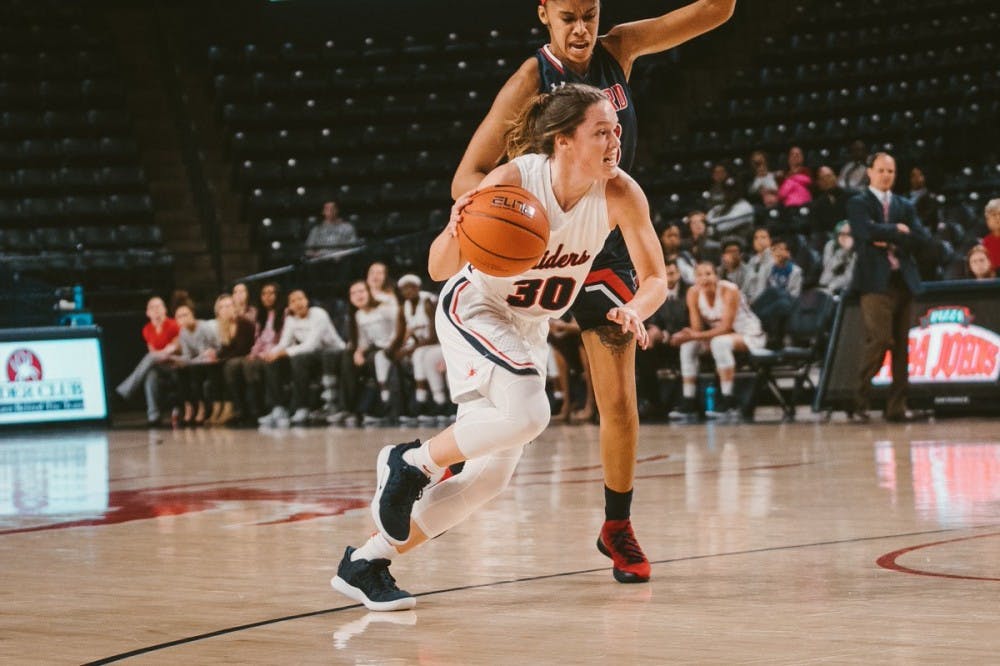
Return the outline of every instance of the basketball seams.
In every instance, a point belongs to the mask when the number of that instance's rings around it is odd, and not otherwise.
[[[464,237],[484,253],[491,256],[509,261],[520,262],[535,261],[534,257],[513,257],[500,254],[493,250],[484,246],[478,242],[472,237],[459,224],[459,229]]]
[[[498,221],[522,230],[534,236],[540,240],[546,243],[548,239],[530,228],[523,226],[515,221],[503,218],[487,213],[474,210],[465,209],[464,213],[470,212],[477,217]]]
[[[491,186],[472,195],[472,201],[463,209],[462,220],[458,227],[460,244],[464,247],[464,258],[477,268],[497,277],[510,277],[530,269],[543,254],[549,242],[549,232],[547,215],[544,207],[532,192],[517,186]]]

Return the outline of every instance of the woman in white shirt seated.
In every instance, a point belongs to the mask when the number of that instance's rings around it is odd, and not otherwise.
[[[388,387],[389,375],[393,364],[388,352],[395,336],[398,305],[396,298],[380,300],[376,298],[367,281],[359,279],[350,285],[348,298],[351,312],[348,350],[352,353],[344,355],[339,379],[340,391],[340,411],[329,418],[329,422],[355,424],[360,413],[363,422],[373,423],[379,420],[373,413],[378,405],[362,404],[363,395],[361,390],[365,380],[373,377],[377,383],[381,404],[388,406],[391,397]]]

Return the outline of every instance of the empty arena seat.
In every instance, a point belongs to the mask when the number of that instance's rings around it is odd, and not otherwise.
[[[49,227],[39,230],[38,236],[42,249],[46,251],[61,252],[74,252],[78,249],[79,240],[77,237],[76,230],[70,227]]]

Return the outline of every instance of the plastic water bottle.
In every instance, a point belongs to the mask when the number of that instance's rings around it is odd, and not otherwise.
[[[705,408],[706,412],[715,412],[715,400],[716,390],[714,385],[708,385],[705,390]]]
[[[76,310],[84,310],[84,296],[83,289],[81,285],[78,284],[73,287],[73,294],[74,306]]]

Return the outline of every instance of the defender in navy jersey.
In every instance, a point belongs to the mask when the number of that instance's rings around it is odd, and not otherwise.
[[[474,188],[505,156],[504,133],[530,98],[564,81],[586,82],[604,90],[618,113],[622,146],[620,164],[626,172],[631,166],[637,140],[636,118],[628,81],[635,58],[668,50],[724,23],[734,12],[735,0],[700,0],[655,18],[621,24],[598,37],[600,0],[539,0],[538,17],[549,33],[549,43],[520,66],[498,93],[492,107],[473,136],[453,179],[452,194],[456,199]],[[600,551],[612,558],[614,575],[619,582],[644,582],[650,578],[650,566],[636,540],[629,520],[638,432],[634,339],[608,323],[605,316],[609,309],[630,301],[635,290],[634,275],[617,233],[612,235],[594,262],[584,288],[571,308],[583,332],[582,336],[600,415],[600,438],[605,481],[606,520],[597,544]]]

